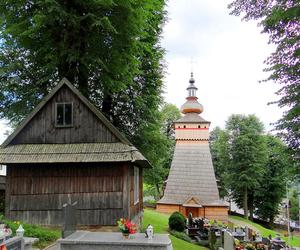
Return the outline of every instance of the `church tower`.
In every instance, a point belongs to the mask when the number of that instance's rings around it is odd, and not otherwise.
[[[198,89],[195,85],[195,81],[193,77],[193,72],[191,76],[187,90],[188,94],[186,101],[181,107],[181,112],[185,115],[174,123],[176,145],[170,170],[163,197],[157,204],[157,211],[172,213],[170,212],[178,211],[187,216],[191,211],[194,217],[205,217],[211,219],[227,220],[228,205],[220,200],[213,166],[209,146],[209,132],[210,122],[203,119],[200,115],[203,111],[203,107],[198,101],[196,93]]]

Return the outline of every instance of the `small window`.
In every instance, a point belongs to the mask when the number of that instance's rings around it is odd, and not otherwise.
[[[73,125],[73,104],[71,103],[56,103],[56,123],[55,123],[57,127],[68,127]]]
[[[184,125],[184,128],[186,128],[186,125]]]
[[[200,124],[199,126],[198,124],[198,128],[201,128]]]
[[[177,127],[180,128],[180,126]]]
[[[134,167],[134,204],[137,204],[139,201],[139,169],[138,167]]]

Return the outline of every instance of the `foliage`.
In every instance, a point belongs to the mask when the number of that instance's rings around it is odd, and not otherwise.
[[[300,8],[298,0],[280,0],[260,1],[236,0],[229,5],[232,15],[244,15],[244,20],[249,20],[253,19],[258,20],[263,32],[269,35],[269,42],[276,46],[276,50],[269,56],[265,62],[267,66],[266,71],[270,72],[270,77],[266,80],[273,80],[281,85],[277,93],[280,98],[275,102],[280,107],[285,107],[286,110],[283,116],[277,123],[277,129],[281,130],[281,136],[288,142],[289,146],[299,153],[300,143],[300,136],[299,132],[300,128],[300,53]]]
[[[152,193],[157,201],[161,196],[163,183],[167,177],[169,172],[175,144],[175,141],[172,135],[171,121],[177,120],[180,116],[179,110],[175,105],[169,104],[165,104],[162,108],[156,115],[157,123],[144,129],[141,134],[147,133],[142,137],[140,137],[144,139],[140,141],[139,146],[140,150],[145,153],[147,157],[153,165],[153,169],[146,169],[144,177],[145,177],[144,181],[151,186],[156,188],[154,190],[149,187],[149,189],[153,191]]]
[[[265,137],[267,145],[267,161],[264,167],[265,169],[262,178],[258,187],[255,191],[254,198],[254,204],[256,208],[255,212],[258,217],[266,221],[269,221],[271,227],[275,217],[279,212],[280,204],[285,195],[285,185],[288,175],[288,171],[292,163],[287,147],[281,140],[271,135],[266,135]]]
[[[154,235],[157,233],[169,233],[168,230],[168,221],[169,215],[167,214],[160,213],[154,210],[149,209],[145,209],[144,212],[143,225],[146,225],[150,224],[153,226],[154,230]],[[202,250],[206,249],[206,248],[192,244],[177,238],[170,234],[170,238],[172,242],[173,248],[175,250],[181,250],[185,249],[194,250]],[[144,232],[146,228],[143,228]]]
[[[119,229],[122,233],[135,234],[137,230],[137,225],[133,223],[129,220],[124,218],[122,218],[117,221],[117,222]]]
[[[229,155],[228,172],[226,182],[231,192],[231,196],[240,207],[243,207],[246,217],[248,217],[248,206],[250,210],[250,215],[252,218],[254,206],[253,208],[254,191],[259,186],[262,176],[264,173],[264,166],[266,159],[266,145],[263,135],[262,137],[263,129],[263,125],[256,116],[252,115],[247,116],[243,115],[232,115],[226,123],[226,132],[228,135],[228,151]]]
[[[170,230],[174,230],[179,232],[183,232],[185,228],[186,220],[184,216],[179,212],[175,212],[169,217],[169,221],[168,223]]]
[[[226,181],[228,170],[227,172],[229,161],[230,163],[228,148],[229,150],[228,143],[228,134],[223,130],[218,127],[216,127],[210,134],[210,139],[209,139],[211,155],[212,155],[212,159],[215,172],[218,182],[220,197],[224,198],[224,197],[228,195],[228,191],[226,187],[226,184],[225,179]]]
[[[60,230],[56,230],[44,228],[39,226],[33,225],[28,224],[17,221],[14,222],[3,218],[2,216],[1,218],[1,222],[9,226],[12,230],[13,234],[15,234],[15,233],[21,223],[25,231],[24,236],[30,237],[34,237],[39,239],[38,245],[36,246],[40,247],[44,247],[55,241],[59,238],[60,238],[61,234]]]
[[[186,241],[190,243],[192,242],[192,240],[185,232],[181,232],[173,230],[172,231],[171,229],[170,234],[179,239]]]
[[[297,193],[297,191],[298,190],[294,189],[293,188],[292,193],[290,197],[291,206],[290,211],[290,215],[291,219],[295,221],[299,221],[299,209],[300,211],[299,204],[299,197]]]
[[[138,147],[154,166],[161,164],[168,149],[161,131],[160,115],[158,110],[162,101],[163,56],[164,52],[160,45],[160,37],[165,19],[164,0],[142,1],[131,0],[123,1],[69,1],[55,0],[43,1],[37,0],[29,1],[18,1],[6,0],[0,6],[0,32],[1,36],[0,51],[0,118],[6,118],[14,124],[19,123],[40,101],[53,87],[60,78],[66,77],[99,109],[127,136],[132,143]],[[156,170],[161,176],[166,174],[159,165]]]

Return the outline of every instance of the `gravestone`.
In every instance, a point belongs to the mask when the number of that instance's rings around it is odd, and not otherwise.
[[[76,231],[77,220],[76,219],[76,211],[77,201],[72,204],[64,204],[63,207],[63,223],[62,234],[62,238],[65,238],[72,234]]]
[[[245,241],[250,241],[249,235],[249,231],[247,225],[245,228]]]
[[[204,227],[204,223],[203,219],[199,219],[198,222],[198,227],[200,231],[202,231]]]
[[[224,247],[222,247],[226,250],[235,250],[234,239],[233,237],[229,232],[225,231],[224,234]]]
[[[24,239],[21,237],[16,237],[18,236],[14,237],[13,237],[5,241],[5,245],[7,250],[24,250]]]

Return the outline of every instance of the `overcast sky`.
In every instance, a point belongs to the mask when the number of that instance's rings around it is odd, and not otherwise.
[[[227,8],[228,0],[169,0],[167,9],[169,19],[164,29],[162,45],[166,49],[167,75],[165,79],[165,98],[167,102],[175,104],[179,108],[185,102],[186,90],[191,70],[191,58],[197,62],[192,65],[198,91],[199,102],[204,106],[203,118],[212,121],[212,127],[219,126],[223,127],[228,117],[232,114],[256,114],[264,123],[268,131],[272,128],[269,124],[279,119],[282,113],[276,105],[267,105],[267,103],[278,98],[273,94],[279,87],[273,83],[259,83],[258,81],[268,77],[263,71],[264,66],[263,62],[274,49],[268,43],[267,35],[260,34],[260,30],[255,22],[248,23],[240,21],[240,17],[230,16]],[[0,143],[5,139],[4,133],[7,128],[2,120],[0,124]]]
[[[191,67],[191,57],[198,63],[193,64],[194,77],[198,88],[198,95],[199,101],[204,107],[203,117],[212,122],[212,127],[219,126],[224,127],[226,119],[232,114],[256,114],[263,122],[267,130],[273,128],[269,124],[279,119],[282,113],[276,105],[267,105],[268,102],[276,100],[277,96],[273,93],[279,88],[273,83],[259,83],[258,81],[264,79],[269,75],[262,71],[265,66],[263,62],[274,49],[268,42],[268,36],[260,33],[260,29],[255,22],[242,22],[240,17],[230,16],[226,5],[232,1],[218,0],[168,0],[168,6],[169,20],[165,27],[162,45],[167,51],[166,60],[168,67],[165,82],[166,87],[165,92],[166,101],[174,104],[179,108],[184,102],[187,94],[186,89],[190,75]]]

